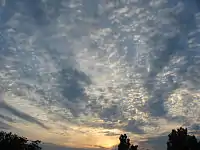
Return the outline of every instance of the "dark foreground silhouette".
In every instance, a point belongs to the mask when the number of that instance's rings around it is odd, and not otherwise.
[[[122,135],[121,135],[119,139],[120,140],[120,144],[118,146],[118,150],[137,150],[138,146],[139,145],[131,145],[130,140],[127,136],[126,134]]]
[[[200,150],[200,143],[194,135],[188,135],[187,128],[185,128],[185,129],[181,127],[182,128],[180,128],[176,130],[172,130],[172,132],[168,135],[167,150]]]
[[[188,133],[187,128],[183,128],[181,127],[176,130],[173,129],[171,133],[168,136],[168,140],[166,144],[167,144],[167,150],[200,150],[200,143],[194,135],[188,135]],[[118,150],[136,150],[138,149],[138,145],[131,145],[130,143],[130,139],[126,137],[128,136],[125,134],[123,135],[121,135],[119,139],[120,140],[120,144],[118,146]]]
[[[194,135],[189,135],[187,129],[188,128],[183,128],[181,127],[176,130],[173,129],[169,135],[168,136],[167,146],[167,150],[200,150],[200,143]],[[39,150],[41,149],[40,145],[39,147],[40,141],[36,140],[37,141],[31,141],[24,137],[21,137],[15,134],[3,132],[0,132],[0,150]],[[130,142],[130,140],[125,133],[119,137],[120,142],[118,146],[118,150],[135,150],[139,149],[138,146],[139,145],[132,145]]]
[[[40,145],[39,147],[40,141],[36,140],[37,141],[31,141],[26,139],[28,138],[18,136],[18,135],[10,133],[7,133],[3,131],[1,131],[0,134],[0,150],[39,150],[41,149]]]

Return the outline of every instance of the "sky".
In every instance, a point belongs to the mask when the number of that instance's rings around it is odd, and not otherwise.
[[[118,136],[126,132],[133,142],[150,147],[154,147],[166,142],[167,134],[174,128],[181,126],[188,127],[191,132],[199,131],[200,101],[200,49],[200,3],[196,0],[120,0],[47,0],[0,0],[0,124],[0,129],[14,132],[32,139],[38,139],[50,144],[52,150],[56,149],[54,145],[76,149],[97,149],[109,148],[119,143]]]

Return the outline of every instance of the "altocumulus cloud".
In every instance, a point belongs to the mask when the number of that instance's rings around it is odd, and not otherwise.
[[[115,145],[118,141],[118,135],[123,132],[127,132],[139,142],[147,140],[149,142],[167,132],[172,128],[181,125],[187,126],[192,128],[199,123],[199,97],[199,75],[199,37],[200,15],[198,6],[195,0],[185,2],[178,0],[173,1],[161,0],[149,0],[149,2],[133,0],[117,2],[104,0],[72,0],[66,1],[62,0],[22,1],[24,0],[8,1],[4,0],[1,6],[0,14],[1,29],[0,42],[1,46],[0,53],[0,83],[3,94],[3,99],[0,111],[0,125],[4,128],[12,129],[32,138],[39,138],[47,142],[75,147],[109,147]]]

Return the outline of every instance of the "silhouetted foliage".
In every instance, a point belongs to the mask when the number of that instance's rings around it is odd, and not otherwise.
[[[39,150],[41,149],[40,145],[39,147],[40,141],[36,140],[37,141],[30,141],[26,139],[28,138],[18,136],[18,135],[10,133],[8,133],[1,131],[0,134],[0,149],[5,150]]]
[[[124,135],[122,135],[119,137],[120,143],[118,146],[118,150],[137,150],[138,146],[139,145],[131,145],[130,140],[125,133]]]
[[[171,133],[168,136],[167,146],[167,150],[200,150],[200,141],[193,135],[189,135],[188,132],[187,128],[186,128],[181,127],[176,130],[174,128]],[[119,136],[120,144],[118,146],[118,150],[136,150],[138,149],[138,145],[131,145],[130,140],[125,133]],[[157,144],[159,144],[158,142]]]
[[[181,127],[176,130],[174,128],[171,133],[168,136],[167,146],[167,150],[200,150],[200,143],[194,135],[188,135],[188,133],[187,128],[183,128]],[[7,133],[3,131],[1,131],[0,134],[0,150],[41,150],[41,149],[40,145],[39,147],[40,141],[36,140],[37,141],[31,141],[24,137],[21,137],[17,135],[10,132],[11,133]],[[121,134],[119,138],[120,142],[118,146],[118,150],[136,150],[138,149],[138,145],[133,145],[130,143],[130,139],[128,138],[126,134]]]
[[[168,138],[167,146],[167,150],[200,150],[200,143],[196,138],[194,135],[188,135],[188,132],[186,127],[185,129],[181,127],[179,129],[175,130],[173,129],[171,133],[168,136],[169,140]]]

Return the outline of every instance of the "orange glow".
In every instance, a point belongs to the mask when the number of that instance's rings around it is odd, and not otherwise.
[[[35,125],[30,124],[28,125],[21,124],[17,123],[12,124],[16,126],[17,126],[19,130],[19,133],[22,134],[27,137],[32,139],[36,139],[40,140],[44,142],[51,143],[63,146],[78,148],[110,148],[118,144],[119,143],[118,136],[110,136],[104,135],[105,129],[100,128],[84,127],[70,126],[74,130],[68,131],[64,131],[58,128],[56,129],[54,128],[49,130],[45,130],[40,128]]]

